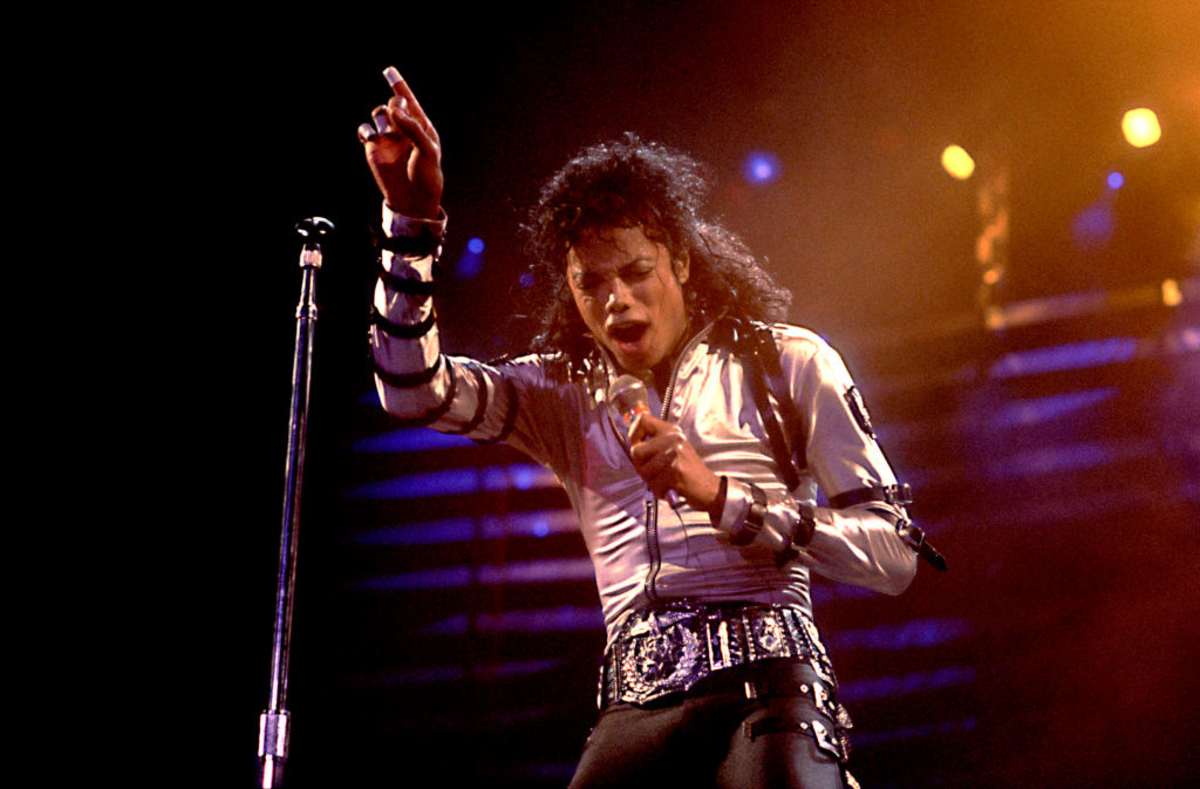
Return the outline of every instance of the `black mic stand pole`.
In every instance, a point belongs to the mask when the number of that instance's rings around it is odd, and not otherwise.
[[[311,382],[313,343],[318,313],[316,302],[316,276],[322,264],[322,241],[335,228],[330,221],[321,217],[312,217],[297,224],[296,231],[304,241],[299,263],[302,273],[301,293],[296,313],[297,325],[294,354],[293,379],[285,473],[285,484],[277,584],[269,705],[259,719],[259,787],[269,789],[282,785],[284,767],[288,756],[289,714],[286,708],[297,547],[300,522],[300,500],[307,433],[307,414]]]

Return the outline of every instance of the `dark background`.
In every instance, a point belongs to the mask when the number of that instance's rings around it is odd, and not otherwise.
[[[486,357],[513,348],[512,305],[523,263],[515,228],[538,183],[580,146],[630,130],[690,151],[714,169],[713,212],[741,234],[795,294],[791,319],[818,330],[845,354],[866,395],[890,458],[917,490],[916,509],[954,566],[945,577],[925,569],[904,598],[857,597],[833,585],[817,602],[844,684],[857,684],[860,745],[855,771],[866,785],[1165,785],[1194,775],[1197,483],[1196,286],[1178,309],[1118,295],[1197,275],[1200,219],[1200,22],[1189,3],[924,4],[902,3],[725,4],[702,2],[480,13],[449,5],[425,17],[369,26],[345,48],[295,46],[260,29],[219,32],[188,96],[203,107],[198,175],[229,230],[209,309],[216,339],[195,348],[207,379],[194,393],[205,414],[196,547],[207,560],[194,650],[205,662],[205,730],[197,760],[239,784],[253,777],[257,714],[266,700],[298,249],[290,228],[301,217],[321,213],[339,225],[322,277],[293,663],[294,758],[288,768],[296,786],[412,784],[416,764],[434,764],[447,784],[564,785],[587,730],[600,628],[492,632],[478,623],[504,612],[596,605],[590,581],[363,595],[361,580],[444,565],[501,566],[530,559],[583,556],[577,536],[365,548],[361,536],[399,522],[563,506],[551,491],[364,504],[346,491],[412,471],[523,463],[506,449],[364,454],[355,443],[390,429],[370,402],[365,335],[379,203],[354,130],[389,93],[379,71],[394,63],[407,78],[443,137],[450,231],[444,256],[449,278],[438,305],[445,349]],[[988,333],[978,317],[976,186],[1000,167],[1011,173],[1010,272],[994,300],[1001,306],[1069,293],[1117,294],[1097,309],[1070,319],[1054,301],[1028,326]],[[1165,130],[1159,145],[1136,151],[1120,138],[1120,114],[1134,105],[1155,107]],[[1068,362],[1042,374],[1006,376],[1009,354],[1057,347]],[[950,180],[937,159],[950,142],[971,150],[980,168],[971,182]],[[1113,224],[1101,240],[1081,241],[1072,229],[1081,212],[1108,199]],[[778,155],[781,177],[765,187],[748,184],[740,168],[754,149]],[[550,654],[568,661],[514,681],[493,668]],[[461,613],[470,624],[464,637],[421,637],[422,626]],[[486,240],[479,276],[454,275],[469,238]],[[461,682],[420,679],[445,664],[457,666]],[[1103,177],[1117,168],[1127,185],[1110,194]]]

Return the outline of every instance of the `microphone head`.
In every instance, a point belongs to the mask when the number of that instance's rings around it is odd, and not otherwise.
[[[608,401],[622,416],[628,425],[637,414],[649,410],[648,395],[645,384],[638,378],[629,374],[624,374],[617,378],[610,386],[608,392]]]
[[[319,249],[324,239],[331,235],[335,228],[334,224],[324,217],[314,216],[302,220],[295,225],[295,231],[304,241],[304,248],[309,249]]]

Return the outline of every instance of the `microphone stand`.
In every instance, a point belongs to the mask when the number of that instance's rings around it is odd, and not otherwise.
[[[285,474],[285,485],[278,569],[269,703],[259,720],[259,787],[269,789],[282,785],[284,767],[288,756],[289,714],[286,708],[298,537],[300,522],[300,500],[307,433],[307,415],[311,383],[313,344],[318,313],[316,301],[316,276],[322,264],[322,240],[334,230],[334,224],[321,217],[311,217],[297,224],[296,232],[304,241],[299,260],[302,276],[300,297],[296,312],[297,326],[294,352],[293,377]]]

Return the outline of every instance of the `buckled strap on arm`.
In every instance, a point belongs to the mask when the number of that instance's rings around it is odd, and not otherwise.
[[[733,544],[743,546],[751,544],[760,534],[764,525],[767,507],[767,500],[765,492],[756,485],[748,483],[746,485],[751,497],[748,509],[742,521],[734,527],[730,539]]]
[[[899,483],[894,485],[858,488],[829,498],[832,508],[841,509],[859,504],[875,502],[885,503],[901,509],[900,514],[880,508],[873,510],[892,523],[904,541],[923,559],[940,571],[946,571],[948,567],[945,558],[927,540],[924,530],[916,526],[905,517],[903,507],[912,503],[911,487],[907,484]]]
[[[871,502],[885,502],[894,506],[901,507],[912,503],[911,487],[907,484],[895,484],[886,486],[874,486],[855,489],[830,497],[830,505],[836,509],[842,509],[859,504]]]

